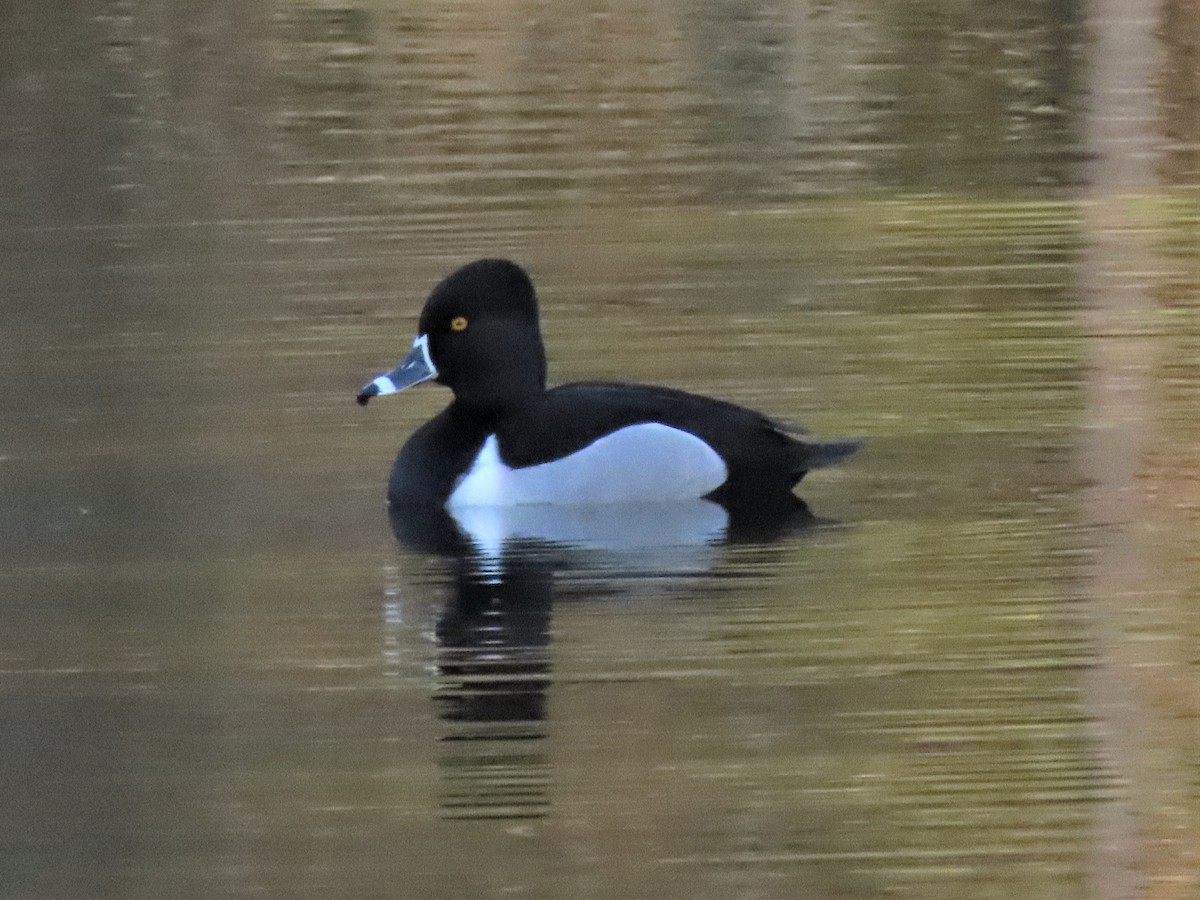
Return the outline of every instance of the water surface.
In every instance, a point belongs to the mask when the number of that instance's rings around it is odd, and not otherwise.
[[[1095,7],[1018,3],[987,10],[887,3],[428,4],[112,6],[98,16],[31,8],[3,35],[0,355],[0,583],[0,893],[6,896],[799,897],[1184,897],[1196,886],[1197,551],[1197,118],[1186,53],[1195,18],[1172,3],[1133,23]],[[383,505],[386,471],[402,439],[448,400],[434,385],[359,410],[353,392],[407,347],[424,294],[447,271],[478,255],[508,255],[529,266],[539,286],[553,381],[597,377],[660,382],[725,398],[869,444],[856,462],[808,477],[800,490],[819,521],[769,534],[723,534],[702,516],[534,528],[486,550],[399,542]]]

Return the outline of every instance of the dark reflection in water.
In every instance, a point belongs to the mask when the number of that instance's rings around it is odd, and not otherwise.
[[[506,550],[500,560],[479,561],[473,554],[455,558],[449,598],[436,626],[438,684],[434,696],[441,718],[453,726],[442,738],[450,747],[438,760],[446,782],[441,802],[447,816],[475,818],[526,818],[545,814],[551,762],[540,742],[546,737],[546,705],[551,676],[549,633],[552,599],[552,572],[538,561],[535,547],[530,554]]]
[[[595,600],[636,592],[638,583],[700,577],[712,571],[721,546],[771,540],[817,526],[818,520],[804,503],[767,512],[733,510],[700,500],[680,504],[573,507],[537,506],[467,508],[451,514],[440,508],[396,506],[389,512],[394,534],[404,545],[442,558],[449,570],[446,581],[449,594],[435,626],[436,703],[440,718],[449,726],[441,739],[447,750],[437,760],[443,775],[442,809],[448,818],[517,819],[542,817],[548,812],[551,763],[542,742],[548,735],[548,695],[552,682],[551,624],[557,580],[573,583],[572,600]]]
[[[551,606],[551,573],[533,560],[526,562],[520,553],[509,551],[496,564],[479,567],[459,565],[453,584],[454,597],[438,622],[436,634],[440,649],[438,667],[444,682],[437,695],[444,719],[457,721],[503,723],[540,721],[545,716],[545,690],[549,681],[548,634]]]

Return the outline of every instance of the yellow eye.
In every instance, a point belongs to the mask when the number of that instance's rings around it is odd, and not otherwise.
[[[451,320],[450,325],[451,330],[458,332],[464,331],[468,325],[468,321],[466,317],[458,316]]]

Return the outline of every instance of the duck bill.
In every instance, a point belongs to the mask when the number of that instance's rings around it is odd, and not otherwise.
[[[359,405],[366,405],[371,398],[398,392],[430,379],[436,378],[438,374],[429,353],[427,335],[420,335],[414,340],[411,352],[391,371],[378,376],[362,387],[356,398]]]

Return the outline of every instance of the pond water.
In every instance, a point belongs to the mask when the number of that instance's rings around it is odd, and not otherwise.
[[[1190,897],[1200,890],[1198,534],[1200,515],[1200,142],[1195,5],[1167,2],[1131,19],[1120,2],[967,6],[945,2],[427,3],[108,4],[87,14],[50,4],[13,12],[0,38],[0,374],[0,897],[1037,897]],[[395,449],[449,398],[433,385],[359,409],[355,389],[406,350],[426,291],[458,264],[488,254],[521,260],[538,283],[553,382],[592,377],[671,384],[804,422],[821,436],[868,439],[855,461],[811,474],[800,486],[815,521],[772,531],[737,530],[693,508],[494,523],[483,549],[437,540],[447,522],[389,522],[383,491]]]

